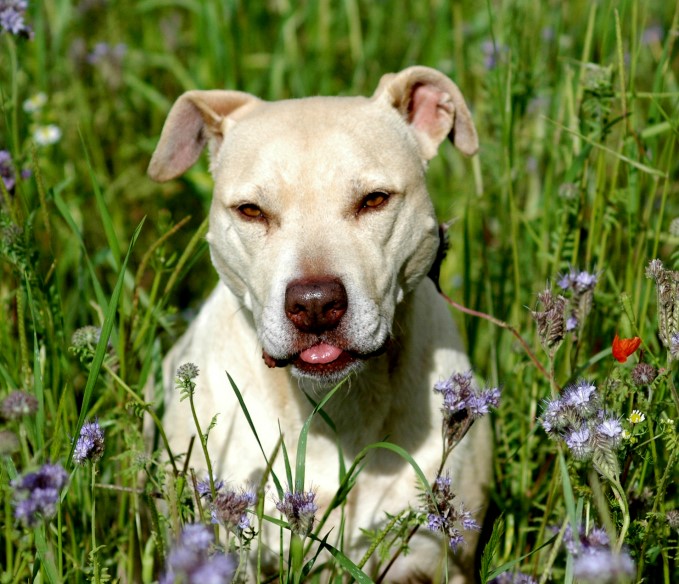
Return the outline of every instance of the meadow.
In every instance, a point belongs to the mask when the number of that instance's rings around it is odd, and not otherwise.
[[[679,581],[679,84],[679,3],[666,0],[518,0],[456,1],[322,0],[243,2],[236,0],[0,0],[0,582],[152,582],[166,576],[182,525],[210,521],[209,497],[194,496],[200,486],[180,458],[170,465],[161,440],[151,453],[142,439],[144,419],[162,428],[162,404],[147,401],[142,387],[159,376],[162,357],[217,282],[204,237],[212,184],[204,158],[182,178],[160,185],[146,177],[146,168],[170,105],[183,91],[196,88],[236,88],[271,100],[323,94],[371,94],[381,75],[416,63],[440,69],[458,83],[472,111],[481,142],[480,154],[467,160],[446,143],[431,164],[427,179],[440,221],[449,223],[450,250],[441,272],[441,284],[466,343],[479,383],[502,388],[499,404],[490,414],[496,440],[492,500],[477,571],[480,582],[637,582],[670,584]],[[219,526],[230,543],[200,548],[199,561],[230,574],[262,521],[279,521],[288,539],[291,526],[284,517],[266,518],[255,502],[248,516],[252,528]],[[334,562],[310,565],[298,557],[282,563],[280,581],[370,581],[374,577],[338,550]],[[404,532],[397,523],[376,536],[376,554],[404,553],[401,535],[427,518],[414,510]],[[200,581],[188,572],[174,566],[177,581]],[[321,530],[305,541],[313,549],[325,535]],[[184,391],[195,382],[184,376]]]

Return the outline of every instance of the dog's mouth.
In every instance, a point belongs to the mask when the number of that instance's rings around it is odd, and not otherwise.
[[[307,376],[322,378],[327,377],[337,377],[349,372],[357,364],[384,352],[385,345],[376,351],[368,353],[363,353],[347,350],[324,341],[321,341],[287,358],[281,359],[274,358],[263,350],[263,358],[267,366],[271,368],[291,365],[300,373]]]

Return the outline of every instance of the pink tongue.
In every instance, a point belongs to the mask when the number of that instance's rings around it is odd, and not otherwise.
[[[329,363],[337,359],[343,351],[337,347],[322,342],[305,350],[300,353],[300,359],[305,362],[312,364],[322,364]]]

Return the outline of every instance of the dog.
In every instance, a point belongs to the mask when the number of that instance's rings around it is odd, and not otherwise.
[[[191,167],[207,147],[214,186],[207,241],[220,281],[189,328],[164,359],[165,414],[163,424],[173,449],[184,453],[195,430],[188,400],[181,401],[174,384],[176,367],[191,361],[201,370],[194,399],[203,432],[216,414],[220,414],[207,442],[215,474],[234,484],[258,482],[268,469],[262,449],[270,456],[281,436],[293,461],[301,428],[318,401],[342,379],[348,378],[324,408],[325,418],[316,415],[309,431],[305,465],[307,484],[316,494],[320,514],[328,506],[339,485],[340,459],[347,466],[368,444],[391,441],[409,453],[432,482],[442,455],[441,400],[432,390],[435,383],[471,367],[448,309],[428,275],[440,244],[438,224],[425,182],[426,167],[446,137],[466,156],[478,151],[477,132],[460,90],[447,76],[433,69],[417,66],[383,76],[372,97],[314,97],[267,102],[247,93],[223,90],[187,91],[171,107],[147,172],[154,181],[171,181]],[[413,467],[396,454],[384,449],[371,451],[344,508],[334,510],[323,531],[349,557],[358,562],[369,543],[361,530],[378,530],[392,513],[423,503]],[[422,526],[386,574],[389,582],[473,581],[473,558],[478,536],[466,531],[466,546],[447,561],[443,539]],[[489,423],[480,419],[454,451],[447,465],[455,492],[481,523],[491,477],[492,444]],[[264,524],[262,537],[272,569],[278,568],[280,528]],[[261,449],[227,377],[227,370],[240,391],[259,438]],[[287,476],[281,454],[271,466],[279,478]],[[198,446],[190,459],[193,467],[206,468]],[[266,502],[266,513],[277,516],[271,495]],[[375,564],[367,563],[364,570],[376,578]]]

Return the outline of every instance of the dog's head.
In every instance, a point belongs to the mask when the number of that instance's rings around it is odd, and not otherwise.
[[[268,103],[249,94],[233,91],[190,91],[181,96],[171,109],[149,167],[150,177],[161,182],[175,178],[192,166],[206,145],[210,151],[210,168],[215,184],[208,237],[212,259],[221,279],[252,313],[268,366],[292,365],[295,374],[333,382],[371,356],[382,351],[391,333],[395,307],[426,275],[434,259],[439,241],[436,217],[427,192],[424,175],[427,164],[447,136],[464,154],[471,155],[478,149],[477,135],[467,107],[457,86],[443,74],[425,67],[411,67],[397,74],[384,75],[372,97],[317,97]]]

